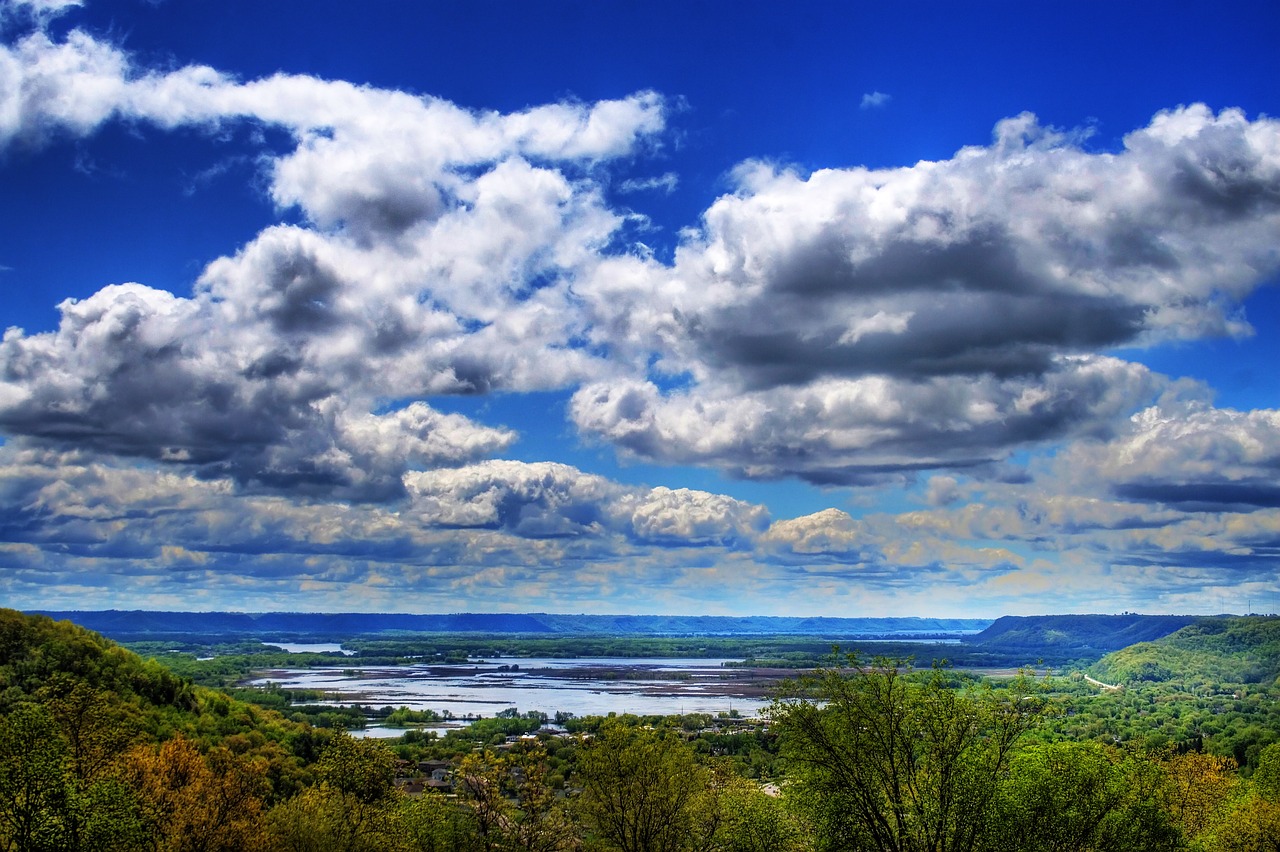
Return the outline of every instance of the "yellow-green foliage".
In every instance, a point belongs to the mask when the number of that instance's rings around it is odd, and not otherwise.
[[[1272,684],[1280,674],[1280,618],[1255,616],[1230,618],[1207,618],[1156,641],[1139,643],[1109,654],[1092,667],[1093,676],[1110,683],[1163,682],[1175,681],[1189,687],[1210,688],[1222,684]]]

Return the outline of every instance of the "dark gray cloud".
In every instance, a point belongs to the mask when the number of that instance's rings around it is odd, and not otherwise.
[[[1200,482],[1196,483],[1130,482],[1116,485],[1113,490],[1118,497],[1129,500],[1168,504],[1188,512],[1246,511],[1256,508],[1280,508],[1280,487],[1272,480],[1248,482]]]
[[[690,324],[690,339],[707,349],[706,364],[721,376],[729,376],[750,389],[802,384],[826,377],[874,375],[916,377],[993,375],[997,377],[1038,376],[1054,369],[1054,362],[1061,354],[1101,350],[1130,342],[1141,328],[1144,310],[1115,300],[1073,295],[1026,296],[1021,294],[951,292],[920,297],[905,295],[894,301],[895,316],[880,310],[860,322],[852,335],[849,328],[822,328],[826,315],[819,303],[794,304],[779,299],[766,314],[759,305],[725,309],[712,324]],[[798,308],[812,313],[809,333],[801,336],[784,327],[801,325],[793,315]]]

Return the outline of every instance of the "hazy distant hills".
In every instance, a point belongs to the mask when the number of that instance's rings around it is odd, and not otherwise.
[[[405,633],[456,633],[571,635],[805,635],[847,638],[937,638],[975,634],[992,624],[991,619],[778,617],[682,616],[641,615],[476,614],[266,613],[131,611],[39,611],[57,620],[67,620],[113,638],[125,640],[166,636],[207,636],[273,638],[339,639],[362,635]]]
[[[1100,654],[1164,637],[1199,620],[1194,616],[1156,615],[1073,615],[1005,616],[995,620],[909,617],[875,618],[630,615],[576,615],[533,613],[386,614],[366,613],[273,613],[114,611],[42,611],[56,620],[67,620],[120,641],[186,637],[244,638],[283,641],[337,641],[361,636],[460,633],[544,636],[809,636],[836,639],[908,639],[961,638],[966,644],[999,652],[1035,652],[1057,657],[1075,652]]]
[[[952,636],[976,633],[991,624],[990,619],[954,619],[909,617],[889,618],[679,616],[630,616],[542,615],[531,616],[546,624],[556,633],[568,634],[579,633],[646,635],[712,634],[721,635],[797,635],[842,636],[868,638],[878,636],[912,637],[921,636]]]

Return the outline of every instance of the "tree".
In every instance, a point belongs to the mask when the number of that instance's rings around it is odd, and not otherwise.
[[[1009,776],[1003,786],[993,830],[985,845],[992,850],[1017,849],[1023,852],[1155,852],[1177,848],[1182,838],[1168,805],[1169,781],[1159,761],[1151,756],[1106,746],[1096,742],[1040,744],[1020,751],[1011,762]]]
[[[1258,765],[1252,776],[1251,781],[1258,795],[1267,800],[1280,802],[1280,743],[1272,743],[1260,751]]]
[[[1280,852],[1280,744],[1272,744],[1261,750],[1257,767],[1247,787],[1247,792],[1219,812],[1218,818],[1203,835],[1200,848],[1214,852]]]
[[[1163,795],[1165,807],[1187,838],[1193,838],[1207,829],[1215,813],[1228,800],[1237,784],[1235,761],[1230,758],[1197,752],[1190,752],[1180,755],[1173,755],[1164,760],[1162,767],[1167,778]]]
[[[134,749],[127,758],[127,779],[141,799],[144,816],[155,838],[156,848],[165,852],[233,852],[260,847],[262,843],[262,798],[266,785],[261,767],[238,758],[223,749],[213,749],[206,759],[192,742],[182,737],[175,737],[156,749],[144,746]]]
[[[60,850],[66,847],[67,817],[71,789],[66,745],[49,715],[41,706],[22,702],[0,721],[0,849],[17,852],[38,852],[42,850]]]
[[[688,852],[709,848],[717,827],[717,810],[710,800],[714,795],[711,773],[697,762],[691,748],[671,732],[661,733],[609,722],[579,751],[578,771],[583,789],[580,804],[583,816],[599,838],[620,852]]]
[[[811,838],[796,815],[790,811],[780,797],[767,794],[755,784],[743,778],[734,778],[720,791],[719,802],[724,818],[717,834],[715,845],[717,852],[806,852],[811,846]]]
[[[478,845],[483,852],[491,852],[502,847],[507,823],[511,818],[512,809],[507,801],[503,788],[503,776],[506,770],[501,761],[488,749],[481,753],[473,753],[464,757],[458,767],[455,786],[470,812]]]
[[[516,747],[508,755],[500,756],[488,750],[466,756],[458,767],[456,787],[471,814],[481,848],[487,852],[497,849],[520,850],[524,852],[559,852],[576,848],[580,842],[577,829],[564,804],[549,783],[546,750],[539,744]]]
[[[439,794],[429,792],[417,798],[405,797],[397,806],[397,817],[405,846],[414,852],[472,852],[476,851],[478,833],[469,811],[456,805],[453,801]]]
[[[394,755],[384,745],[368,740],[359,740],[341,732],[332,738],[322,752],[315,769],[319,783],[273,809],[269,815],[269,829],[276,847],[287,852],[378,852],[397,848],[399,831],[396,821],[397,794],[394,787]]]
[[[127,714],[129,707],[112,694],[95,688],[85,681],[58,674],[39,690],[38,696],[67,745],[71,770],[79,787],[85,788],[108,772],[114,762],[128,747],[136,734],[136,722]]]
[[[954,687],[940,668],[917,677],[895,663],[881,659],[868,666],[849,654],[844,665],[824,669],[803,682],[801,694],[776,701],[770,712],[778,724],[792,797],[815,826],[819,849],[870,849],[897,852],[963,852],[980,848],[1001,780],[1018,743],[1039,716],[1043,705],[1033,684],[1022,678],[998,692],[988,687]]]
[[[1280,802],[1264,799],[1253,791],[1238,800],[1223,816],[1219,823],[1204,837],[1198,848],[1215,852],[1280,852]]]

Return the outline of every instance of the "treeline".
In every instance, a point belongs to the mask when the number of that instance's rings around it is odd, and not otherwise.
[[[0,850],[150,850],[154,852],[323,852],[561,852],[747,852],[1067,850],[1274,850],[1280,818],[1280,731],[1265,732],[1248,766],[1205,750],[1124,737],[1072,738],[1061,726],[1082,716],[1084,685],[1024,678],[987,682],[942,668],[918,671],[888,662],[845,657],[794,683],[773,705],[768,725],[697,716],[568,720],[552,733],[542,715],[509,713],[440,738],[413,731],[391,745],[325,731],[195,684],[75,626],[0,609]],[[1120,707],[1132,692],[1094,693]],[[1258,645],[1256,638],[1219,641],[1241,649]]]

